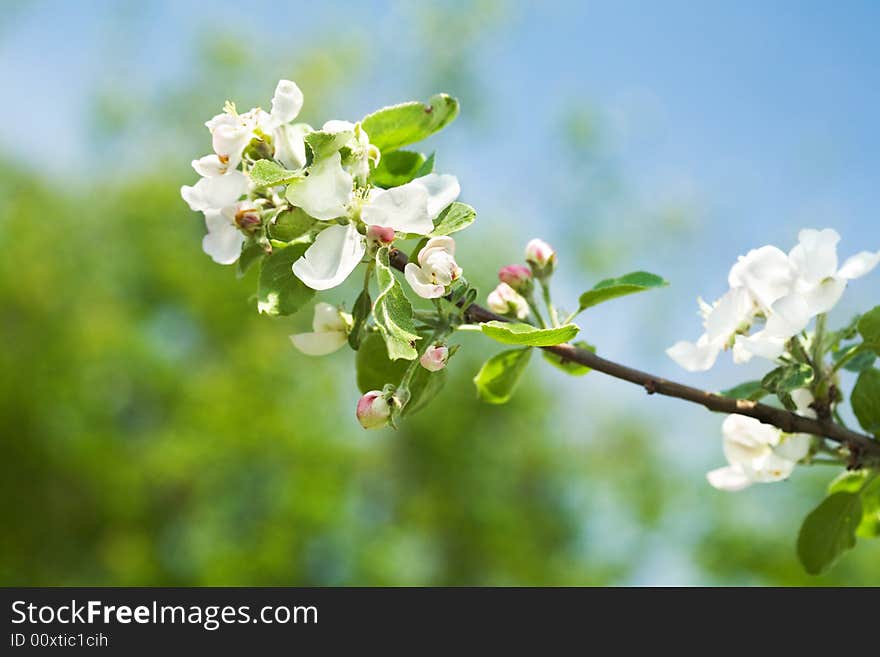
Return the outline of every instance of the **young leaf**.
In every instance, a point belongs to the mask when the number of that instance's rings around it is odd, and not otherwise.
[[[471,206],[458,202],[454,202],[442,212],[437,218],[434,229],[430,234],[432,237],[443,236],[459,231],[467,227],[474,222],[476,216],[476,212]]]
[[[859,333],[862,337],[865,348],[869,349],[880,356],[880,306],[878,306],[866,313],[859,319],[858,326]]]
[[[630,273],[617,278],[607,279],[599,282],[590,290],[582,294],[579,300],[579,307],[578,312],[612,299],[631,294],[661,287],[667,286],[669,282],[654,274],[639,271]]]
[[[754,380],[742,383],[729,389],[720,392],[720,396],[737,399],[745,399],[753,401],[757,401],[770,393],[762,385],[761,381]]]
[[[880,435],[880,370],[873,368],[861,372],[851,393],[850,402],[854,413],[863,429],[875,435]]]
[[[802,565],[809,574],[816,575],[829,568],[841,553],[855,546],[856,542],[855,532],[862,518],[862,505],[859,495],[851,492],[836,492],[829,496],[804,519],[797,541],[797,552]]]
[[[353,325],[348,337],[348,342],[352,349],[358,350],[361,342],[364,327],[365,323],[369,317],[372,307],[372,301],[368,289],[363,289],[357,298],[353,306],[352,314],[353,320]]]
[[[580,329],[576,324],[568,324],[555,328],[540,329],[528,324],[503,322],[495,320],[481,324],[481,329],[484,334],[502,344],[522,345],[539,347],[556,345],[568,342],[576,336]]]
[[[299,172],[288,170],[271,160],[261,159],[256,162],[250,171],[250,177],[258,187],[262,187],[273,186],[287,183],[302,176]]]
[[[313,298],[315,291],[304,284],[293,274],[292,264],[303,255],[308,245],[298,244],[276,250],[262,261],[258,287],[258,312],[272,316],[288,315],[296,312]]]
[[[300,208],[294,208],[278,215],[268,228],[270,237],[285,242],[289,242],[302,237],[307,234],[314,224],[316,220],[311,217]]]
[[[432,152],[421,166],[417,172],[415,176],[416,178],[424,176],[429,174],[434,171],[435,159],[435,154],[436,153]]]
[[[382,247],[376,254],[376,272],[379,289],[379,293],[375,301],[373,311],[376,324],[385,340],[389,358],[393,360],[401,359],[412,360],[418,356],[415,346],[420,337],[416,334],[413,319],[412,308],[400,284],[395,277],[389,263],[389,247]]]
[[[765,389],[780,395],[785,394],[804,387],[808,385],[812,382],[814,375],[813,369],[810,366],[803,363],[794,363],[776,368],[763,377],[761,384]]]
[[[371,182],[380,187],[388,188],[403,185],[417,177],[420,170],[426,161],[425,155],[417,152],[401,150],[390,152],[382,156],[377,166],[371,175]]]
[[[512,395],[531,356],[531,348],[525,348],[505,351],[494,356],[485,362],[473,380],[477,388],[479,398],[487,403],[496,404],[506,403]]]
[[[304,138],[305,142],[309,147],[313,156],[313,160],[320,160],[340,150],[354,138],[354,133],[351,129],[333,133],[321,131],[317,131],[306,134]]]
[[[410,102],[383,108],[365,117],[361,123],[369,138],[371,143],[380,149],[383,154],[422,140],[437,132],[450,123],[457,116],[459,109],[458,100],[445,94],[438,94],[431,97],[427,103]]]
[[[572,376],[582,376],[590,372],[591,368],[576,362],[565,359],[561,356],[552,352],[546,351],[542,351],[543,357],[554,366]],[[573,346],[590,351],[595,353],[596,347],[584,341],[573,342]]]

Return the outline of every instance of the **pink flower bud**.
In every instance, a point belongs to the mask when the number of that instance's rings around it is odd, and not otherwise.
[[[556,262],[556,253],[551,246],[542,240],[538,239],[533,239],[526,245],[525,255],[525,259],[531,266],[536,276],[548,275],[553,272]]]
[[[377,390],[373,390],[366,393],[358,400],[356,412],[357,418],[363,428],[368,429],[380,428],[386,426],[389,421],[391,410],[389,405],[382,392]]]
[[[529,308],[527,300],[514,290],[511,286],[506,283],[502,282],[488,295],[487,300],[489,309],[498,314],[515,316],[519,319],[525,319],[529,314]]]
[[[368,240],[382,244],[390,244],[394,241],[395,235],[394,228],[375,225],[369,225],[366,234]]]
[[[500,281],[506,283],[512,288],[518,291],[526,291],[531,288],[532,282],[532,273],[530,269],[523,265],[513,264],[502,267],[499,271],[498,276]]]
[[[420,364],[427,370],[431,372],[435,372],[445,368],[449,355],[449,351],[447,347],[442,345],[430,345],[420,358]]]

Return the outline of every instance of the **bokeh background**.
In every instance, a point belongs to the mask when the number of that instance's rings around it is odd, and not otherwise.
[[[0,585],[711,585],[880,584],[880,544],[864,541],[822,578],[803,575],[793,550],[797,527],[834,472],[801,468],[790,481],[730,495],[709,488],[703,472],[722,463],[719,417],[596,374],[572,380],[533,358],[529,380],[506,408],[480,405],[469,380],[496,346],[470,336],[453,362],[449,384],[435,403],[395,431],[362,432],[354,420],[355,389],[350,351],[314,361],[292,350],[286,336],[310,322],[307,316],[274,320],[255,314],[253,273],[241,280],[200,252],[203,221],[179,199],[179,186],[196,180],[188,161],[210,149],[204,123],[229,97],[242,106],[267,105],[278,77],[294,78],[306,93],[305,121],[359,117],[380,106],[446,91],[461,99],[461,118],[425,146],[438,151],[438,169],[458,174],[465,201],[478,208],[479,222],[459,239],[460,261],[485,295],[499,265],[517,261],[528,238],[541,236],[560,247],[559,297],[570,300],[598,279],[640,268],[664,274],[673,286],[597,308],[582,319],[583,333],[605,356],[715,390],[759,375],[760,367],[733,367],[727,357],[707,375],[685,374],[662,354],[666,345],[699,334],[695,297],[718,297],[735,256],[767,242],[789,249],[802,226],[835,227],[843,234],[842,255],[880,246],[877,212],[880,165],[877,6],[874,2],[323,2],[81,2],[4,0],[0,17],[0,460]],[[877,275],[855,282],[832,316],[837,323],[877,303]]]

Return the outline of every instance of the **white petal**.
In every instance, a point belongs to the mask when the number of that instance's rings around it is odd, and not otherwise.
[[[779,481],[786,479],[790,476],[796,464],[792,461],[781,457],[772,450],[756,463],[756,470],[751,474],[755,481],[762,483],[767,483]]]
[[[732,350],[732,356],[735,364],[743,364],[748,362],[752,359],[753,355],[749,350],[744,347],[741,340],[744,337],[741,335],[737,335]]]
[[[293,273],[305,284],[315,290],[326,290],[337,286],[342,283],[360,262],[365,252],[364,238],[358,232],[353,223],[346,226],[333,225],[322,231],[300,259],[293,264]]]
[[[226,173],[228,169],[228,165],[220,160],[219,156],[215,154],[209,154],[191,162],[192,166],[199,175],[205,177],[213,177],[220,176]]]
[[[784,436],[781,443],[774,448],[774,453],[780,458],[784,460],[796,463],[806,457],[810,450],[812,442],[812,437],[806,434],[794,434]]]
[[[454,256],[456,247],[454,239],[448,236],[430,238],[420,252],[418,258],[420,263],[424,263],[433,249],[440,249],[447,252],[449,255]]]
[[[203,251],[211,257],[216,263],[226,265],[234,263],[238,260],[245,237],[227,217],[218,211],[209,211],[204,214],[208,233],[202,240]]]
[[[334,331],[328,332],[315,332],[291,335],[290,338],[294,346],[304,354],[312,356],[321,356],[326,355],[335,351],[342,347],[347,341],[346,332]]]
[[[812,316],[816,314],[813,308],[804,296],[797,294],[790,294],[778,300],[773,304],[764,329],[762,333],[775,338],[789,338],[799,333],[806,328]]]
[[[448,174],[442,175],[433,173],[415,179],[409,183],[423,187],[428,193],[427,211],[429,219],[433,222],[445,208],[455,201],[460,194],[460,187],[456,177]]]
[[[745,256],[741,256],[729,272],[728,281],[731,288],[743,286],[747,288],[757,303],[767,310],[776,300],[790,291],[794,278],[793,269],[786,254],[774,246],[765,246],[751,251]]]
[[[706,476],[708,481],[714,488],[729,492],[735,492],[746,488],[753,483],[746,473],[739,469],[729,466],[709,471]]]
[[[689,371],[704,371],[710,369],[714,364],[721,349],[721,345],[709,341],[705,334],[695,343],[680,341],[666,350],[666,354],[680,366]]]
[[[768,335],[766,331],[760,331],[750,336],[737,335],[734,349],[740,360],[737,362],[747,362],[750,358],[745,357],[745,353],[770,360],[774,360],[780,357],[785,351],[785,344],[786,338],[772,336]]]
[[[724,344],[745,323],[750,322],[754,314],[754,306],[750,295],[745,287],[738,287],[730,290],[721,297],[706,317],[705,328],[710,340],[721,340]]]
[[[443,285],[435,284],[429,276],[419,266],[414,263],[408,263],[405,268],[404,273],[406,279],[412,288],[420,297],[429,299],[443,296],[445,289]]]
[[[809,389],[805,388],[801,388],[791,392],[790,395],[796,406],[798,415],[815,419],[817,416],[816,412],[811,406],[815,399]]]
[[[847,281],[843,278],[834,277],[825,280],[801,293],[803,299],[808,310],[809,315],[813,316],[830,311],[837,303],[841,297],[845,289]]]
[[[271,114],[273,119],[284,124],[288,123],[294,119],[299,113],[303,104],[303,94],[299,87],[292,81],[282,79],[277,84],[272,103],[272,109]]]
[[[799,243],[789,252],[789,258],[800,278],[810,283],[817,283],[836,274],[838,261],[836,249],[840,238],[839,234],[833,229],[816,230],[812,229],[804,229],[799,232]]]
[[[239,124],[224,124],[216,127],[212,134],[212,144],[216,154],[224,158],[230,168],[236,168],[241,161],[243,151],[253,138],[253,131],[251,127]]]
[[[433,224],[427,213],[428,193],[424,187],[410,183],[385,190],[376,190],[362,209],[362,219],[366,224],[392,228],[398,231],[423,235],[433,231]]]
[[[281,162],[287,169],[298,169],[304,166],[306,161],[306,150],[304,136],[311,131],[311,127],[306,124],[299,123],[291,125],[285,124],[276,128],[273,134],[275,148],[274,157]]]
[[[355,125],[349,121],[341,120],[327,120],[322,127],[322,131],[335,134],[341,132],[355,129]]]
[[[335,332],[345,332],[346,326],[337,307],[325,302],[319,302],[314,306],[313,326],[313,330],[318,333]]]
[[[875,253],[864,251],[847,259],[839,270],[838,274],[839,278],[850,279],[858,278],[865,275],[875,268],[880,262],[880,251]]]
[[[293,184],[288,188],[287,197],[293,204],[300,207],[308,214],[316,219],[327,220],[345,215],[352,196],[352,187],[353,181],[351,175],[342,168],[340,154],[336,152],[309,168],[307,177]]]
[[[182,198],[188,203],[190,208],[195,211],[203,211],[216,210],[233,204],[242,195],[247,191],[248,185],[247,178],[241,171],[231,171],[224,175],[214,177],[202,178],[193,186],[182,186],[181,191]]]

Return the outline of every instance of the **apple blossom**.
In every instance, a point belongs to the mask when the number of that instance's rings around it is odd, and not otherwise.
[[[498,276],[500,281],[507,284],[515,290],[525,292],[531,289],[532,285],[532,273],[530,269],[524,265],[514,264],[503,266],[499,271]]]
[[[364,429],[372,429],[381,428],[385,426],[389,423],[391,414],[391,408],[382,391],[374,390],[366,393],[358,400],[356,411],[356,415],[359,422]]]
[[[527,300],[512,288],[509,284],[502,282],[487,296],[487,304],[489,309],[496,313],[503,315],[512,315],[522,320],[526,318],[529,314],[529,306]]]
[[[529,241],[525,250],[525,259],[531,266],[536,277],[544,277],[552,274],[556,264],[557,258],[555,250],[547,243],[540,239],[535,238]]]
[[[312,356],[319,356],[331,353],[342,347],[346,342],[353,321],[351,315],[343,312],[336,307],[324,302],[319,302],[314,306],[313,327],[313,332],[291,335],[290,339],[295,347],[304,354]]]
[[[444,345],[430,345],[420,357],[419,362],[423,368],[431,372],[435,372],[445,368],[449,357],[449,349]]]
[[[424,298],[439,298],[445,294],[446,287],[459,278],[462,272],[454,258],[455,244],[453,238],[447,236],[431,238],[421,250],[418,255],[418,264],[410,262],[406,266],[404,272],[406,279],[417,294]]]

